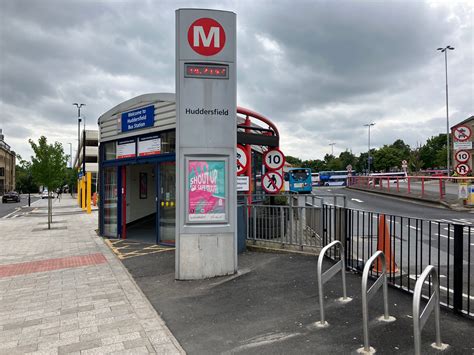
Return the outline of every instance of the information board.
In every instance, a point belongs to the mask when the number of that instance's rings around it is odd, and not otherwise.
[[[148,127],[152,127],[154,124],[154,105],[149,106],[122,113],[121,118],[121,126],[122,132],[126,132],[131,131],[136,129],[140,129]]]
[[[131,139],[127,140],[117,141],[116,158],[119,159],[132,158],[136,156],[136,144],[135,139]]]
[[[161,153],[161,139],[159,135],[152,135],[154,136],[139,137],[138,142],[138,156],[143,156],[156,155]]]

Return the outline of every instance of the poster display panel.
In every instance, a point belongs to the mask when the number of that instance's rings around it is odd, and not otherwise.
[[[188,160],[187,169],[187,190],[188,222],[227,222],[226,200],[227,198],[226,191],[226,164],[225,160]]]
[[[161,153],[161,139],[159,135],[152,135],[154,136],[139,137],[138,142],[138,156],[140,157],[142,156],[157,155]]]
[[[118,141],[117,143],[116,154],[116,158],[119,159],[132,158],[136,156],[136,144],[135,139],[127,139],[129,140]]]

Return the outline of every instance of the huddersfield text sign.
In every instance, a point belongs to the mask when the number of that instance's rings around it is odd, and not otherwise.
[[[176,154],[177,197],[176,224],[176,279],[198,279],[236,273],[237,268],[236,211],[236,180],[235,153],[237,129],[236,116],[236,16],[233,12],[199,9],[178,9],[176,13],[176,124],[177,135]]]

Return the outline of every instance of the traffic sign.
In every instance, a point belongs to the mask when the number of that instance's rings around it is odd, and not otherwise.
[[[238,175],[243,174],[247,170],[250,159],[249,158],[246,150],[244,146],[238,144],[236,149],[237,169],[237,173]]]
[[[402,168],[405,169],[407,168],[408,164],[407,160],[402,160],[401,164],[402,162]]]
[[[352,168],[353,168],[351,164],[350,164],[346,166],[346,170],[349,172],[352,172]]]
[[[470,138],[472,133],[470,128],[467,126],[459,126],[455,128],[454,129],[454,136],[455,140],[460,141],[466,141]]]
[[[283,167],[283,166],[285,162],[285,158],[283,154],[279,149],[275,148],[266,152],[263,157],[265,166],[270,170],[277,170]]]
[[[272,171],[266,173],[263,177],[262,182],[262,186],[264,190],[268,193],[273,194],[280,192],[283,186],[283,178],[278,172]]]
[[[471,170],[468,164],[464,163],[459,163],[455,168],[457,174],[462,176],[467,175],[470,171]]]
[[[464,163],[468,162],[470,158],[470,154],[468,151],[464,150],[460,150],[455,153],[455,157],[456,161],[461,162],[459,163]]]
[[[188,42],[191,48],[197,53],[203,56],[212,56],[217,54],[224,48],[226,40],[226,35],[223,26],[215,20],[210,18],[199,18],[191,24],[188,30]]]

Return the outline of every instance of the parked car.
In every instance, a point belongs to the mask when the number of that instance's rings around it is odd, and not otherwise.
[[[15,191],[11,191],[4,194],[2,198],[2,203],[6,203],[10,201],[16,202],[20,202],[21,198],[19,193]]]

